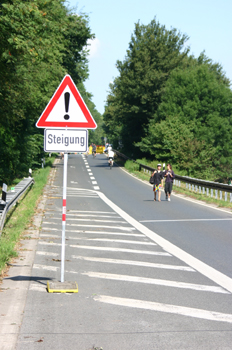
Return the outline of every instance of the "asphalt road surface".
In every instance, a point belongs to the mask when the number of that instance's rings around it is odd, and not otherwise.
[[[172,195],[170,203],[166,201],[162,192],[161,202],[153,202],[152,186],[134,178],[115,165],[110,171],[105,155],[99,155],[95,158],[78,155],[69,155],[68,165],[65,264],[65,281],[77,282],[79,293],[48,293],[46,287],[47,281],[59,281],[61,272],[60,254],[61,250],[62,189],[63,173],[63,163],[58,164],[55,179],[49,191],[32,271],[31,281],[27,296],[22,324],[17,344],[17,350],[34,349],[119,350],[186,349],[232,349],[232,214]]]

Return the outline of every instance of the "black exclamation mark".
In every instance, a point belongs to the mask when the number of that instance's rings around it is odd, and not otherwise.
[[[71,93],[67,92],[64,94],[65,106],[65,112],[68,113],[69,108],[70,94]],[[64,119],[67,120],[71,117],[67,114],[65,116],[64,114]]]

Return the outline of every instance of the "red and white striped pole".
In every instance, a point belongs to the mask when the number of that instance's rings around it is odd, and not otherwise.
[[[64,153],[64,159],[63,178],[63,196],[62,215],[62,238],[61,257],[61,282],[64,282],[64,275],[65,257],[65,235],[66,217],[66,201],[67,183],[67,172],[68,154],[66,153]]]

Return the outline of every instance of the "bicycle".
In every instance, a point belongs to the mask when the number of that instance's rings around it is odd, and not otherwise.
[[[113,163],[113,161],[114,163],[113,158],[109,158],[109,162],[110,170],[112,169]]]

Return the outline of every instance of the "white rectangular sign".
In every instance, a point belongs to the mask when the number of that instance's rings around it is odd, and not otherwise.
[[[45,129],[44,134],[44,151],[47,152],[86,152],[88,147],[88,130],[70,129]]]

